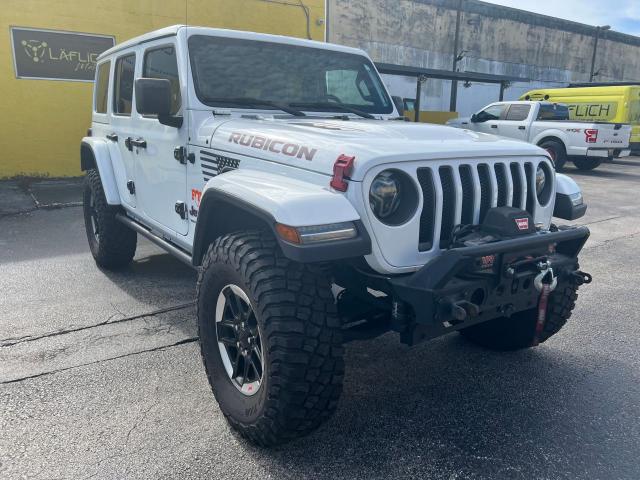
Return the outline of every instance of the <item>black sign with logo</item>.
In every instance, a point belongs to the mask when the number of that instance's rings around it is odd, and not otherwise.
[[[27,28],[11,27],[11,35],[16,76],[23,78],[86,81],[93,81],[95,76],[96,60],[100,54],[114,45],[114,37],[108,36]]]

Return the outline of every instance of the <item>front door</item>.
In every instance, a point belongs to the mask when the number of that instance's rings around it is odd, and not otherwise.
[[[474,130],[485,133],[499,135],[499,121],[503,116],[505,109],[505,104],[493,104],[476,114],[476,122],[473,123]]]
[[[169,229],[180,235],[188,234],[187,202],[186,195],[187,173],[186,160],[181,161],[174,158],[174,149],[187,145],[186,126],[178,128],[161,124],[155,116],[138,115],[137,136],[134,140],[136,152],[136,173],[137,195],[139,205],[147,218],[158,224],[164,229]],[[175,44],[164,39],[153,43],[146,47],[143,53],[140,77],[148,78],[160,78],[169,80],[172,87],[172,115],[180,114],[182,107],[180,87]]]

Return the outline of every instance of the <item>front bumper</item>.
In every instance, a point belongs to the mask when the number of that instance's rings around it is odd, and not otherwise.
[[[402,342],[411,344],[498,317],[505,316],[535,307],[539,295],[533,286],[533,279],[538,272],[532,268],[541,257],[549,261],[560,281],[570,281],[577,268],[577,257],[591,233],[586,227],[572,227],[552,232],[540,232],[520,237],[474,246],[447,250],[413,274],[389,279],[395,299],[411,307],[415,322],[414,328],[401,332]],[[453,316],[453,309],[462,304],[472,306],[473,314],[461,321]],[[491,269],[477,270],[477,264],[492,258]]]

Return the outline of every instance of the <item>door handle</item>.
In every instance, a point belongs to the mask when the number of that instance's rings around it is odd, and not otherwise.
[[[114,133],[111,133],[106,135],[106,138],[111,141],[116,142],[118,141],[118,135]]]
[[[491,124],[491,128],[497,129],[498,127],[498,125],[494,125],[496,124],[492,125]]]
[[[144,139],[140,138],[136,138],[138,139],[131,139],[131,145],[138,148],[147,148],[147,143]]]
[[[524,126],[519,126],[518,129],[520,130],[524,130],[527,128]]]
[[[129,151],[133,151],[133,147],[140,148],[146,148],[147,146],[147,142],[143,139],[142,138],[134,139],[130,137],[127,137],[124,142],[126,147]]]

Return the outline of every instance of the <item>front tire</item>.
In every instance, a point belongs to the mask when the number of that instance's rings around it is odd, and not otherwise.
[[[89,170],[85,178],[83,197],[83,209],[86,232],[90,249],[96,263],[100,267],[110,270],[122,268],[131,262],[135,254],[137,243],[137,233],[117,220],[118,208],[107,204],[99,173],[95,170]]]
[[[560,172],[562,171],[567,160],[566,150],[563,144],[557,140],[549,139],[545,140],[538,145],[539,146],[547,151],[551,157],[554,163],[556,171]]]
[[[459,332],[471,342],[489,349],[500,351],[510,351],[528,348],[533,346],[535,334],[538,310],[534,308],[526,311],[520,312],[508,318],[502,317],[463,329]],[[577,298],[577,285],[559,283],[557,288],[550,295],[544,328],[538,340],[540,344],[560,331],[570,317]]]
[[[271,446],[305,435],[326,421],[335,410],[341,393],[344,368],[340,324],[329,280],[320,267],[292,262],[282,255],[274,238],[265,232],[245,232],[226,235],[216,240],[205,254],[197,285],[197,317],[202,358],[213,393],[229,424],[251,442],[264,446]],[[239,300],[235,309],[227,301],[229,291],[234,292]]]
[[[593,158],[581,158],[573,160],[574,165],[580,170],[587,171],[595,169],[602,164],[602,160]]]

